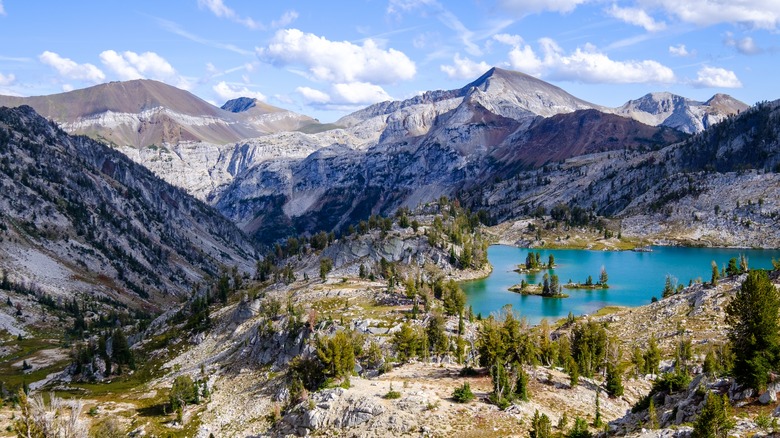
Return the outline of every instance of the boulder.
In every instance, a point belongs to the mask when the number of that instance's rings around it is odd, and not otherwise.
[[[766,405],[767,404],[774,403],[777,401],[777,397],[776,392],[774,389],[767,389],[759,398],[759,402],[762,404]]]

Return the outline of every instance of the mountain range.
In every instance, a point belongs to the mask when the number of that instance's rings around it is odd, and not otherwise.
[[[342,229],[372,214],[387,214],[402,206],[413,207],[441,196],[471,193],[488,184],[583,155],[626,150],[647,153],[680,142],[748,109],[748,105],[719,93],[704,103],[667,93],[651,93],[613,109],[578,99],[560,88],[523,73],[494,68],[460,89],[427,92],[406,100],[378,103],[343,117],[331,125],[322,125],[313,119],[246,98],[235,99],[218,108],[185,91],[150,80],[111,83],[52,96],[24,98],[0,97],[0,105],[28,104],[72,134],[85,134],[107,142],[162,178],[210,204],[262,244],[293,234]]]
[[[253,100],[240,106],[227,102],[223,108],[218,108],[192,94],[161,82],[150,80],[132,80],[124,82],[113,82],[54,95],[28,97],[0,96],[0,106],[14,106],[27,105],[46,118],[56,121],[63,129],[74,134],[84,134],[114,146],[128,146],[138,148],[177,144],[185,142],[206,142],[224,144],[283,130],[293,130],[312,124],[317,124],[317,120]]]

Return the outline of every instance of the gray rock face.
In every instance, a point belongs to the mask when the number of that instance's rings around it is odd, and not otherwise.
[[[646,124],[655,126],[660,125],[671,127],[690,134],[698,133],[730,116],[738,113],[747,109],[747,105],[727,95],[718,94],[706,102],[699,102],[666,92],[648,94],[638,99],[630,101],[620,107],[610,110],[614,113],[635,119]]]

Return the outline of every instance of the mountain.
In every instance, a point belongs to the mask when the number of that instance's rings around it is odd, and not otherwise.
[[[717,95],[704,104],[667,93],[654,93],[617,108],[608,108],[579,99],[558,87],[519,72],[493,68],[474,81],[458,89],[430,91],[405,100],[377,103],[342,118],[332,125],[321,125],[315,120],[247,98],[233,99],[218,109],[183,91],[150,80],[115,83],[43,98],[26,98],[42,107],[66,130],[80,133],[89,125],[93,136],[125,141],[118,149],[167,180],[212,205],[246,231],[265,242],[294,233],[339,229],[373,214],[463,192],[493,180],[580,155],[605,151],[658,149],[685,138],[669,128],[695,133],[744,109],[745,105],[725,95]],[[166,117],[141,123],[138,115],[151,112]],[[53,117],[68,97],[68,116]],[[60,106],[43,104],[52,101]]]
[[[660,148],[685,137],[669,129],[647,126],[630,119],[600,112],[600,107],[578,99],[558,88],[521,73],[493,69],[476,81],[458,90],[429,92],[404,101],[379,103],[343,118],[336,123],[346,127],[313,136],[285,137],[280,134],[265,137],[286,149],[305,139],[334,139],[301,159],[243,160],[250,163],[225,186],[214,190],[206,199],[247,232],[262,240],[279,238],[290,234],[339,229],[375,213],[390,213],[400,206],[411,206],[480,186],[502,174],[511,174],[519,168],[532,167],[590,152],[631,148]]]
[[[202,142],[225,144],[284,130],[294,126],[317,123],[312,119],[264,104],[255,105],[258,111],[239,114],[216,107],[188,92],[163,83],[151,80],[134,80],[123,82],[113,82],[73,91],[47,96],[22,97],[0,96],[0,105],[12,107],[29,105],[46,118],[56,121],[65,130],[73,134],[83,134],[115,146],[127,146],[138,148],[153,146],[159,147],[187,142]]]
[[[752,107],[686,140],[653,150],[641,149],[597,153],[577,156],[540,168],[527,168],[508,178],[481,186],[463,194],[463,201],[474,209],[486,210],[499,223],[513,220],[540,209],[548,212],[557,205],[567,211],[576,208],[617,219],[623,235],[652,239],[660,242],[681,241],[694,245],[768,247],[780,247],[780,235],[775,224],[780,211],[780,100]],[[540,242],[524,241],[522,245],[532,245]]]
[[[648,94],[638,99],[630,101],[620,107],[613,109],[614,113],[635,119],[646,124],[656,126],[660,125],[674,128],[689,134],[700,132],[722,121],[727,117],[748,109],[747,105],[725,94],[717,94],[705,102],[699,102],[666,92]]]
[[[208,276],[216,276],[222,266],[236,266],[242,273],[254,268],[255,248],[242,232],[213,209],[155,176],[147,169],[105,145],[87,138],[70,136],[26,106],[12,108],[0,108],[0,240],[0,265],[14,282],[31,285],[53,296],[68,299],[75,292],[110,298],[134,307],[147,306],[158,307],[189,293],[190,287]]]

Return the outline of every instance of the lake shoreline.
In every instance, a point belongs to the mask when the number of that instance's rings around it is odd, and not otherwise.
[[[496,312],[509,305],[532,324],[536,324],[542,319],[555,320],[566,317],[570,311],[573,315],[593,314],[605,306],[635,307],[651,303],[653,297],[661,298],[666,275],[671,274],[677,284],[686,285],[690,282],[709,281],[711,274],[711,264],[713,260],[720,266],[727,264],[730,258],[737,258],[742,254],[747,255],[751,268],[771,268],[771,258],[780,259],[780,251],[776,250],[670,246],[654,246],[652,252],[629,251],[603,251],[595,250],[522,248],[516,245],[491,245],[488,249],[488,260],[493,272],[486,276],[469,275],[470,280],[459,283],[467,295],[467,301],[475,313],[486,315]],[[574,289],[585,293],[568,293],[569,297],[564,300],[543,300],[541,294],[514,292],[507,289],[524,281],[535,288],[542,282],[546,269],[530,273],[520,273],[513,271],[526,259],[529,252],[541,252],[541,259],[546,260],[552,255],[555,261],[554,273],[561,279],[561,286],[581,284],[585,286],[587,277],[594,276],[594,286]],[[601,287],[596,281],[603,267],[609,274],[608,288]]]

